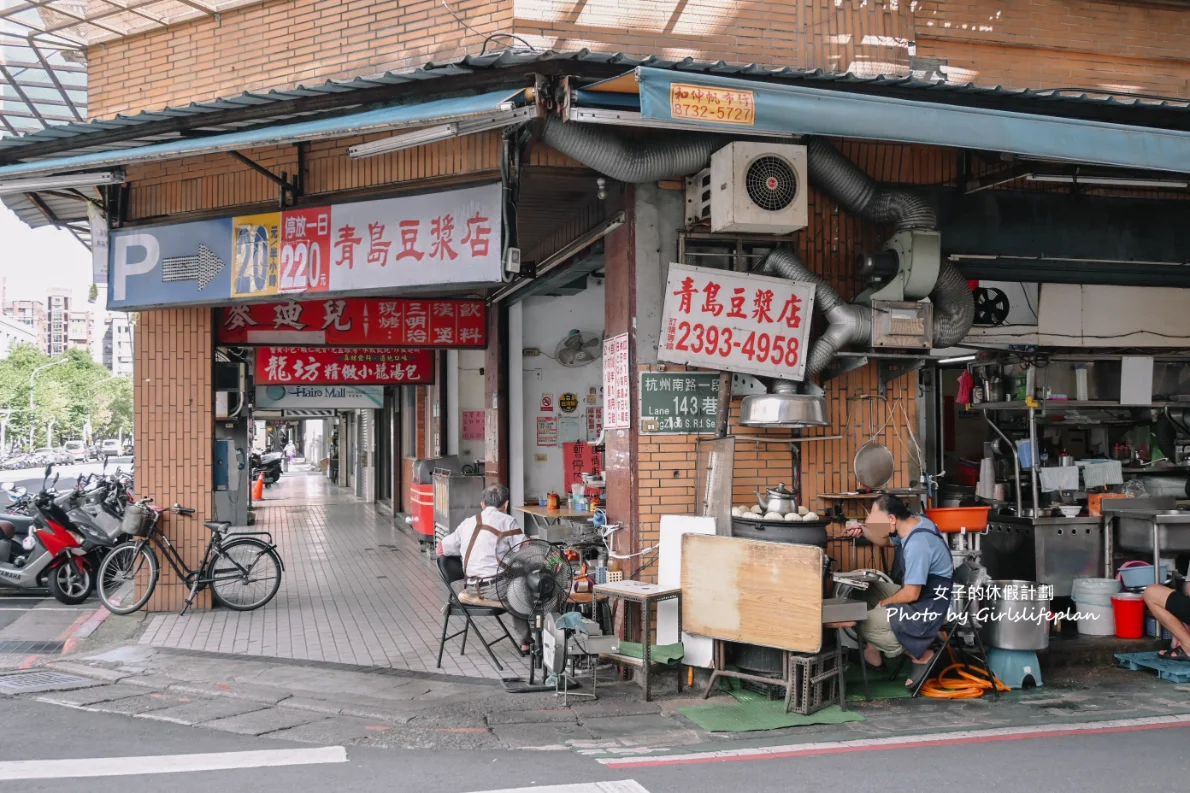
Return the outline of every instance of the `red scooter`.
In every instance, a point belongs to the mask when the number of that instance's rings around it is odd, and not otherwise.
[[[84,538],[67,515],[67,509],[74,496],[72,489],[60,494],[45,488],[43,482],[43,489],[32,501],[32,509],[35,519],[30,532],[31,537],[43,547],[49,559],[48,564],[35,566],[44,570],[44,574],[33,573],[38,579],[43,578],[54,598],[65,604],[76,605],[85,601],[94,590],[95,582],[91,563],[83,546]],[[47,466],[46,475],[47,480],[52,466]],[[25,569],[26,575],[33,570]]]

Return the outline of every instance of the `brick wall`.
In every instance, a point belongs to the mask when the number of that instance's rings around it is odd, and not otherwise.
[[[386,135],[358,136],[308,144],[302,188],[307,196],[372,188],[396,182],[417,182],[423,185],[443,184],[458,175],[499,174],[499,132],[476,134],[356,161],[345,156],[348,147]],[[128,169],[131,191],[129,215],[133,221],[191,212],[243,207],[278,202],[278,185],[229,155],[220,153],[134,166]],[[275,174],[295,174],[299,168],[295,146],[277,146],[250,150],[252,159]]]
[[[1190,15],[1173,5],[1136,0],[1116,2],[1000,0],[929,0],[915,3],[891,0],[802,0],[798,3],[749,0],[685,0],[679,3],[603,0],[575,4],[567,0],[451,0],[450,6],[465,27],[436,0],[279,0],[92,47],[88,53],[91,115],[97,118],[234,95],[242,91],[264,90],[369,75],[479,54],[484,37],[497,31],[516,35],[540,49],[591,50],[678,59],[683,58],[876,75],[938,74],[951,81],[1018,87],[1080,87],[1187,95],[1190,91]],[[492,50],[511,44],[511,38],[490,41]]]
[[[213,310],[206,308],[142,311],[135,326],[134,361],[134,428],[137,459],[136,483],[138,494],[152,497],[157,505],[168,506],[177,503],[198,510],[193,516],[163,515],[163,527],[190,567],[199,564],[210,533],[202,524],[212,514],[213,416]],[[161,580],[147,607],[151,610],[180,610],[186,595],[184,586],[162,558]],[[210,604],[205,593],[195,605],[201,607]]]
[[[1014,0],[993,3],[958,0],[939,0],[918,4],[916,38],[918,58],[944,60],[943,71],[950,81],[1017,87],[1081,87],[1123,92],[1152,92],[1182,96],[1190,95],[1190,15],[1185,8],[1149,2],[1088,2],[1084,0],[1053,0],[1043,3]]]

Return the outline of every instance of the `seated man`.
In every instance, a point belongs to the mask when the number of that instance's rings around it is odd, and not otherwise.
[[[492,582],[500,569],[500,561],[526,538],[514,518],[507,513],[510,497],[509,488],[498,484],[487,487],[481,494],[482,513],[462,521],[454,531],[437,544],[437,556],[462,556],[466,578],[465,587],[483,599],[498,600]],[[513,632],[522,652],[529,651],[529,628],[526,621],[513,618]]]
[[[1173,648],[1159,652],[1160,657],[1171,660],[1190,662],[1190,631],[1186,627],[1186,623],[1190,623],[1190,583],[1176,575],[1171,583],[1176,583],[1176,588],[1157,584],[1148,586],[1144,591],[1144,600],[1151,614],[1177,640]],[[1184,569],[1183,560],[1179,558],[1178,569]]]
[[[853,522],[844,529],[844,536],[857,537],[862,535],[878,547],[895,547],[892,578],[900,584],[875,583],[865,593],[870,610],[860,629],[867,644],[864,651],[865,660],[874,667],[884,666],[882,656],[895,657],[905,650],[913,663],[906,684],[911,689],[919,683],[934,655],[932,643],[947,619],[953,575],[953,563],[948,544],[930,519],[912,513],[900,499],[886,494],[876,500],[864,524]]]

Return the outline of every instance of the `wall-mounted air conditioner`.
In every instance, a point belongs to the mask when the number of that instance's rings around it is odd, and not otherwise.
[[[691,224],[709,220],[711,232],[742,233],[787,234],[806,227],[808,186],[806,148],[800,145],[735,141],[712,155],[710,168],[687,180],[687,221]]]

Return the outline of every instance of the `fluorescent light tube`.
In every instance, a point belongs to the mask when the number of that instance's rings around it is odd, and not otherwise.
[[[124,183],[126,179],[123,170],[102,172],[46,176],[24,179],[0,179],[0,195],[35,192],[43,190],[81,188]]]

